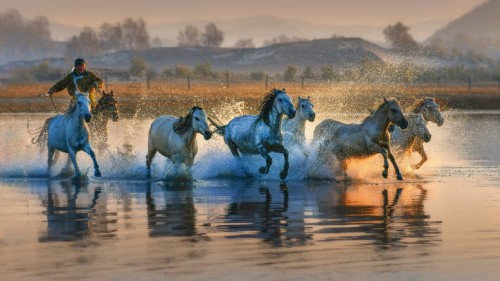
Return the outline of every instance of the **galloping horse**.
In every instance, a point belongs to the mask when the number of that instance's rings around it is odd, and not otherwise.
[[[117,122],[119,119],[119,114],[117,102],[113,94],[113,91],[106,93],[103,90],[102,95],[97,104],[92,110],[93,119],[89,124],[90,131],[92,132],[92,138],[91,140],[94,146],[96,146],[99,151],[104,150],[108,145],[107,143],[108,139],[107,124],[109,119],[111,118],[113,122]]]
[[[315,117],[314,106],[309,97],[306,99],[304,99],[299,96],[297,106],[297,111],[296,115],[293,119],[285,118],[284,117],[282,126],[283,132],[283,140],[285,147],[289,147],[294,145],[298,145],[302,149],[303,153],[307,156],[305,149],[305,129],[306,121],[314,122]]]
[[[383,177],[387,178],[389,165],[387,159],[388,156],[394,167],[398,181],[403,179],[401,174],[390,149],[390,140],[388,131],[388,127],[391,122],[404,129],[408,127],[408,122],[405,118],[398,102],[394,100],[387,101],[384,97],[384,102],[380,105],[376,111],[365,119],[361,124],[346,124],[335,120],[329,119],[322,121],[315,129],[313,138],[321,141],[319,154],[324,150],[328,150],[333,152],[340,164],[345,179],[347,179],[346,169],[347,169],[346,159],[353,157],[359,158],[366,157],[379,153],[384,157],[384,169],[382,173]]]
[[[266,161],[266,166],[261,167],[258,171],[262,174],[268,174],[272,162],[269,152],[282,153],[285,161],[283,170],[279,173],[282,180],[287,177],[289,167],[288,158],[288,151],[283,144],[283,138],[281,129],[282,117],[285,114],[288,118],[293,119],[296,113],[291,100],[285,90],[272,89],[264,98],[261,104],[259,115],[245,115],[234,118],[225,126],[218,126],[217,132],[224,136],[224,140],[235,157],[239,157],[239,152],[243,154],[260,154]]]
[[[394,152],[398,156],[404,156],[408,157],[412,154],[412,149],[418,140],[428,143],[431,139],[431,134],[427,128],[427,124],[422,115],[411,113],[404,116],[408,121],[408,125],[407,129],[403,130],[395,130],[391,135],[391,146]]]
[[[75,178],[80,177],[80,173],[76,159],[76,153],[81,150],[85,151],[92,159],[94,166],[94,176],[100,177],[101,173],[93,150],[89,141],[89,129],[86,122],[90,122],[92,115],[90,109],[90,100],[87,93],[82,93],[77,91],[75,94],[75,103],[64,115],[60,114],[48,119],[43,127],[47,130],[42,129],[38,138],[38,143],[47,133],[48,137],[47,143],[48,151],[48,167],[47,174],[49,174],[51,167],[57,160],[59,151],[68,153],[75,170]]]
[[[428,97],[421,100],[415,104],[413,108],[412,113],[422,115],[426,122],[431,122],[435,123],[439,126],[442,126],[444,123],[444,118],[441,113],[439,109],[439,105],[435,101],[435,99]],[[408,151],[409,156],[414,151],[420,154],[422,158],[420,162],[411,166],[418,170],[428,159],[426,152],[425,152],[422,139],[417,138],[414,143],[412,147],[403,147],[404,150]],[[398,142],[399,135],[401,135],[398,128],[390,127],[388,132],[391,132],[391,140]]]
[[[196,133],[202,134],[206,141],[210,139],[212,134],[207,123],[207,117],[205,111],[199,107],[193,107],[186,116],[180,118],[172,116],[166,115],[161,116],[154,120],[150,127],[148,141],[148,152],[146,158],[146,163],[149,177],[151,173],[150,170],[153,159],[157,151],[164,156],[168,158],[174,163],[176,176],[179,168],[183,163],[189,168],[193,165],[194,159],[197,153],[198,149],[196,138]]]

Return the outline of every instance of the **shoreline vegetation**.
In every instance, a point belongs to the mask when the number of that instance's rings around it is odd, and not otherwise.
[[[298,96],[304,97],[311,96],[317,112],[358,112],[363,113],[379,104],[383,97],[398,98],[403,108],[409,108],[419,97],[435,97],[443,110],[458,109],[481,110],[491,110],[500,109],[500,86],[476,86],[471,88],[461,85],[395,85],[340,83],[322,83],[306,84],[285,82],[281,83],[271,84],[266,89],[262,83],[237,83],[233,84],[219,83],[199,83],[191,85],[189,89],[185,83],[152,82],[149,87],[144,83],[113,83],[108,85],[104,91],[108,92],[112,90],[119,103],[119,109],[122,114],[131,116],[150,117],[166,114],[182,115],[190,108],[195,105],[204,107],[209,112],[221,115],[220,108],[228,107],[240,102],[244,102],[243,114],[254,114],[258,112],[258,106],[263,96],[273,88],[285,88],[293,98],[295,103]],[[0,86],[0,113],[47,113],[55,111],[49,97],[41,97],[40,94],[45,94],[52,84],[46,83],[38,83],[30,85],[8,85]],[[65,90],[54,95],[53,100],[58,112],[66,110],[70,98]]]

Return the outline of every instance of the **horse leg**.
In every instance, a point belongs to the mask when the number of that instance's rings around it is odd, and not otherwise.
[[[421,146],[417,146],[415,150],[421,157],[421,161],[419,163],[412,165],[412,168],[417,169],[419,169],[428,159],[427,155],[423,147],[423,145],[419,145]]]
[[[148,179],[151,175],[151,165],[154,157],[157,151],[153,146],[149,146],[148,148],[148,152],[146,156],[147,175]]]
[[[230,150],[233,155],[233,156],[238,157],[240,156],[238,150],[237,146],[232,140],[228,140],[227,144],[230,149]]]
[[[393,155],[389,149],[388,154],[388,156],[395,170],[396,176],[397,176],[397,180],[403,180],[403,178],[401,174],[398,166]]]
[[[47,176],[50,176],[50,170],[53,164],[57,158],[58,157],[54,157],[56,153],[58,153],[59,152],[55,150],[55,148],[49,146],[48,149],[48,155],[47,166],[48,164],[47,173],[46,171]]]
[[[282,153],[284,157],[284,161],[285,161],[283,170],[280,173],[280,179],[283,180],[287,177],[288,172],[289,168],[289,159],[288,161],[289,155],[288,150],[283,146],[279,146],[274,150],[278,153]]]
[[[77,178],[81,176],[80,172],[76,159],[76,151],[72,149],[69,149],[68,152],[69,157],[71,160],[75,170],[75,174],[74,178]]]
[[[266,161],[266,166],[259,169],[259,172],[262,174],[267,174],[272,163],[272,159],[263,145],[260,145],[258,150],[261,155]]]
[[[95,154],[90,144],[88,142],[83,149],[92,159],[94,166],[94,176],[96,177],[100,177],[102,176],[100,171],[99,166],[97,162]]]

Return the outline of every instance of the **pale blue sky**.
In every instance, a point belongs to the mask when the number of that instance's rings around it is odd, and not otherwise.
[[[127,17],[142,18],[150,24],[195,20],[208,20],[212,21],[259,15],[266,15],[270,14],[289,19],[300,19],[322,24],[349,25],[371,25],[382,26],[399,21],[410,24],[439,19],[455,19],[487,0],[287,0],[254,0],[246,1],[224,0],[143,0],[137,1],[115,0],[86,0],[82,1],[60,0],[0,0],[0,11],[11,9],[18,9],[24,18],[32,18],[39,15],[47,16],[49,21],[77,26],[97,26],[104,22],[118,22]]]

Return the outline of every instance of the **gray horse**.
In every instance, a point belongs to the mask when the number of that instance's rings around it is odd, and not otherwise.
[[[227,125],[223,126],[217,125],[217,133],[224,136],[224,140],[231,152],[235,157],[239,157],[239,153],[246,154],[260,154],[266,161],[266,166],[261,167],[258,171],[262,174],[268,174],[272,161],[269,152],[282,153],[285,161],[283,170],[279,173],[282,180],[287,177],[289,167],[288,156],[288,151],[283,144],[283,138],[281,128],[283,114],[291,119],[295,117],[296,111],[289,96],[284,90],[274,89],[265,96],[261,104],[259,115],[245,115],[234,118]]]
[[[393,149],[395,155],[404,157],[408,157],[410,156],[417,141],[424,142],[428,143],[431,139],[431,135],[427,127],[427,123],[422,115],[411,113],[409,114],[405,114],[405,117],[408,121],[408,128],[404,130],[399,129],[394,131],[391,135],[391,146]]]
[[[413,106],[412,113],[422,115],[426,122],[432,122],[441,127],[444,123],[444,118],[439,110],[439,106],[436,102],[434,98],[426,97],[419,101]],[[422,138],[417,138],[411,147],[402,147],[410,156],[413,151],[419,153],[422,157],[420,162],[411,166],[413,167],[411,168],[418,169],[429,159],[425,151],[423,146],[424,142]],[[394,142],[403,142],[399,140],[401,134],[401,130],[393,126],[389,126],[389,132],[391,132],[391,140]]]
[[[314,111],[314,106],[309,97],[305,99],[299,96],[297,104],[297,112],[295,117],[291,119],[284,117],[282,126],[283,132],[283,141],[285,147],[298,146],[302,149],[301,150],[307,157],[308,155],[305,150],[305,141],[306,143],[305,135],[305,131],[306,121],[314,122],[316,115]]]
[[[384,101],[373,114],[369,116],[360,124],[346,124],[335,120],[329,119],[323,121],[315,128],[314,135],[315,142],[319,142],[320,154],[324,153],[333,152],[339,162],[345,181],[347,178],[346,170],[347,164],[346,160],[350,158],[364,158],[379,153],[384,157],[384,169],[382,173],[383,177],[387,178],[389,165],[387,160],[388,156],[392,163],[398,180],[402,180],[403,178],[392,154],[390,148],[390,141],[389,134],[387,130],[390,123],[393,123],[403,129],[407,128],[408,122],[403,114],[399,103],[395,100],[386,100],[384,97]]]

